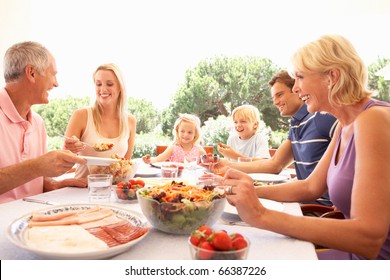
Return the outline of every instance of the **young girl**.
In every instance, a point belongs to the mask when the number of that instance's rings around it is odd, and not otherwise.
[[[227,145],[220,143],[218,145],[218,150],[224,157],[228,158],[232,161],[237,161],[238,157],[245,157],[252,158],[253,160],[265,158],[270,158],[268,140],[266,136],[257,131],[260,124],[260,114],[258,109],[251,105],[243,105],[233,109],[232,116],[236,133],[230,135],[227,141]]]
[[[159,162],[167,161],[176,162],[184,162],[185,157],[196,157],[198,164],[200,155],[206,154],[206,153],[202,146],[199,145],[201,138],[201,132],[200,119],[196,116],[189,114],[182,114],[175,122],[173,132],[174,140],[173,144],[167,148],[164,152],[155,157],[151,157],[150,154],[143,156],[143,161],[148,164]]]

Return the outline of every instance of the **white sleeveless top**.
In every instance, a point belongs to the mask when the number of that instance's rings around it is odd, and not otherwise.
[[[85,130],[80,140],[92,146],[96,143],[110,143],[114,144],[113,149],[103,152],[97,152],[91,147],[86,146],[86,148],[78,154],[85,156],[104,157],[110,157],[114,154],[118,154],[120,157],[124,157],[128,149],[129,129],[127,125],[121,135],[115,138],[108,138],[104,137],[98,133],[93,121],[92,108],[88,106],[87,111],[87,122]],[[87,165],[79,165],[76,167],[75,176],[77,178],[85,178],[89,173]]]

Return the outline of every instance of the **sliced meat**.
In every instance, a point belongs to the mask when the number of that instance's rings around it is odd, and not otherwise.
[[[93,227],[95,228],[91,228],[87,229],[88,232],[98,238],[104,242],[110,247],[121,245],[121,243],[120,243],[109,234],[100,227]]]

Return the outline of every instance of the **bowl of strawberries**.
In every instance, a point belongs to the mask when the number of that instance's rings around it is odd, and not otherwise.
[[[250,241],[241,234],[239,233],[229,233],[223,230],[212,230],[208,225],[203,225],[191,233],[188,242],[192,259],[197,260],[245,260],[247,257],[250,245]]]
[[[129,203],[133,201],[137,201],[137,196],[136,192],[137,190],[142,188],[145,186],[145,182],[143,180],[137,179],[129,179],[131,180],[119,182],[118,184],[114,186],[116,202],[123,203]]]

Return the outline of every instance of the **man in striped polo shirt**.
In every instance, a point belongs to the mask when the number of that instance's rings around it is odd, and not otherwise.
[[[288,137],[279,147],[271,159],[263,159],[245,163],[230,162],[222,158],[218,163],[211,167],[214,172],[223,172],[227,166],[234,168],[247,173],[271,173],[278,174],[294,162],[297,176],[299,180],[307,178],[314,169],[328,146],[332,137],[337,123],[336,118],[329,114],[325,113],[309,113],[303,101],[292,91],[295,81],[290,77],[286,71],[281,71],[274,76],[269,83],[274,104],[278,109],[281,116],[291,117],[290,124],[290,129],[288,133]],[[304,203],[313,203],[331,206],[328,194],[326,194],[314,201]]]

